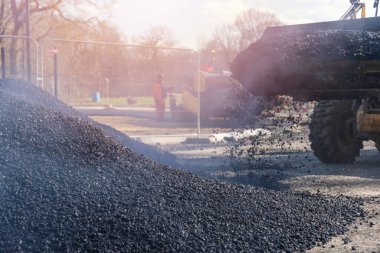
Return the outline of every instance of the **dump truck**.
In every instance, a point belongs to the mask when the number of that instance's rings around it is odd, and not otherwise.
[[[238,54],[231,65],[232,75],[251,93],[258,96],[288,95],[302,101],[317,101],[309,126],[311,147],[316,157],[324,163],[352,163],[360,155],[360,151],[363,147],[363,141],[370,140],[374,141],[378,150],[380,146],[380,19],[377,15],[378,5],[378,0],[374,4],[376,11],[375,17],[366,18],[365,4],[355,0],[350,0],[351,6],[339,21],[272,27],[268,27],[260,39]],[[361,11],[361,19],[356,17]]]

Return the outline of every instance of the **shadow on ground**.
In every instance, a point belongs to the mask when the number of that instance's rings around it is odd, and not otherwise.
[[[322,163],[313,155],[311,151],[305,152],[289,152],[283,153],[275,152],[249,164],[232,162],[225,154],[216,154],[211,157],[192,157],[185,155],[179,155],[184,169],[190,172],[203,177],[217,179],[239,184],[243,184],[278,190],[287,190],[291,188],[301,188],[307,185],[315,188],[319,185],[322,187],[332,188],[337,187],[354,188],[363,187],[367,188],[380,189],[380,155],[376,149],[369,149],[367,150],[362,150],[361,155],[354,164],[343,164],[335,165]]]

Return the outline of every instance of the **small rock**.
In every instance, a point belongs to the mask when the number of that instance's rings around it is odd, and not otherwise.
[[[343,238],[342,239],[343,243],[346,244],[350,243],[351,241],[351,239],[347,237]]]

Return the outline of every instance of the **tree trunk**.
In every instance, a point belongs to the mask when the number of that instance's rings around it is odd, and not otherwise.
[[[17,58],[18,60],[18,44],[19,44],[17,39],[13,39],[11,40],[10,49],[10,74],[11,78],[17,78],[18,76],[18,69],[17,67],[18,63]]]

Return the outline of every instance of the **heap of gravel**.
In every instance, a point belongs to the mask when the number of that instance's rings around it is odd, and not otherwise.
[[[380,60],[380,33],[363,31],[346,31],[336,30],[319,31],[282,32],[265,34],[262,38],[238,54],[231,66],[233,76],[241,82],[253,95],[294,95],[295,91],[310,90],[376,89],[380,80],[380,73],[374,73],[373,69],[378,69],[375,64]]]
[[[40,89],[35,86],[19,80],[0,80],[0,90],[4,93],[31,104],[48,108],[52,110],[74,116],[86,121],[90,124],[102,129],[106,135],[110,136],[115,139],[120,143],[138,153],[167,165],[178,168],[180,165],[175,156],[163,150],[153,146],[145,144],[126,135],[107,125],[94,121],[85,115],[79,112],[70,106],[61,102],[48,94],[47,92]]]
[[[0,90],[0,252],[9,252],[163,252],[284,252],[304,251],[319,242],[325,242],[334,235],[344,233],[348,224],[352,223],[354,217],[364,215],[359,199],[331,198],[286,192],[279,192],[203,179],[181,171],[172,169],[137,154],[106,135],[102,130],[80,118],[32,103],[27,102]]]

